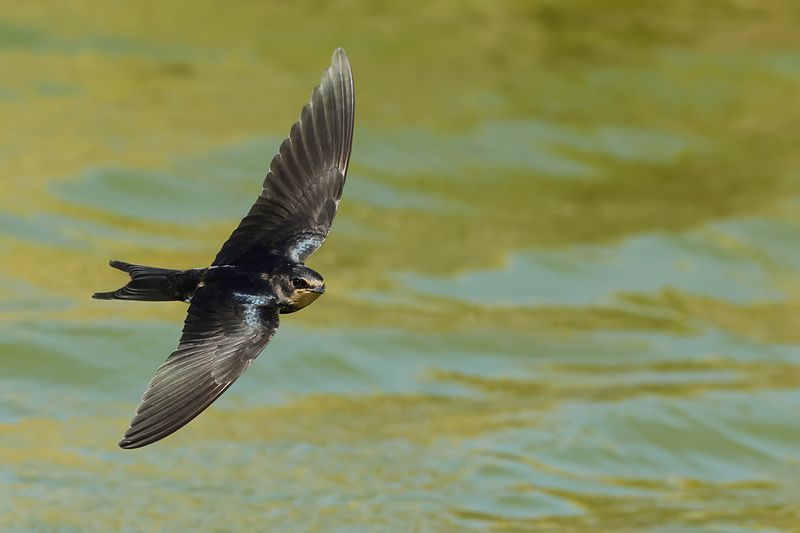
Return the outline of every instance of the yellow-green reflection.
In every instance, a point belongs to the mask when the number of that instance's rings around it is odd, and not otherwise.
[[[0,495],[0,530],[135,530],[171,529],[369,531],[698,529],[792,529],[797,508],[798,316],[800,309],[797,125],[800,121],[800,40],[794,24],[799,8],[791,1],[647,2],[410,2],[395,5],[358,0],[328,3],[86,2],[21,3],[0,8]],[[105,263],[112,258],[175,268],[206,265],[254,199],[263,172],[335,46],[346,47],[356,74],[358,115],[350,178],[331,239],[309,263],[325,275],[329,291],[313,307],[290,317],[256,366],[213,408],[169,441],[128,454],[114,447],[146,381],[176,342],[185,306],[94,302],[88,295],[123,282]]]

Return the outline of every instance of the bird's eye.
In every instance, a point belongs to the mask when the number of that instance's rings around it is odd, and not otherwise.
[[[306,288],[309,286],[307,282],[304,279],[300,278],[293,278],[291,281],[293,287],[297,289],[302,288]]]

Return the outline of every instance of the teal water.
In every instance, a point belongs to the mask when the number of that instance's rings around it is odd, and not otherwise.
[[[210,2],[111,4],[84,0],[68,5],[17,4],[0,8],[0,530],[7,531],[572,531],[794,531],[800,521],[800,251],[800,162],[795,141],[800,115],[800,39],[793,23],[799,9],[791,2],[609,2],[601,9],[591,2],[415,2],[393,5],[356,0],[327,4],[239,3],[235,9]],[[328,242],[308,263],[325,275],[328,293],[305,311],[287,317],[267,350],[225,396],[183,430],[155,445],[132,452],[116,448],[149,377],[177,343],[185,305],[92,301],[89,295],[123,283],[108,258],[176,268],[206,265],[254,200],[266,167],[336,46],[347,49],[356,75],[357,123],[350,172],[342,206]]]

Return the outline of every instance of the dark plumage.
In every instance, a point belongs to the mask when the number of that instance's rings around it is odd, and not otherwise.
[[[342,49],[337,49],[321,81],[271,163],[261,193],[250,211],[224,244],[210,267],[185,270],[164,269],[111,261],[110,265],[129,274],[131,282],[116,291],[94,294],[96,300],[185,301],[190,303],[179,346],[157,370],[145,393],[128,430],[119,445],[123,448],[137,448],[156,442],[184,426],[224,393],[266,346],[279,326],[279,314],[295,312],[310,304],[325,291],[323,277],[304,265],[304,261],[321,246],[329,232],[342,194],[351,149],[354,119],[354,96],[352,75],[347,57]]]

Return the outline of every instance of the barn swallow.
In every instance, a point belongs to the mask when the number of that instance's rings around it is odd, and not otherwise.
[[[190,303],[178,347],[156,371],[119,446],[128,449],[149,445],[175,432],[196,417],[228,389],[269,343],[279,325],[279,315],[298,311],[315,301],[325,290],[323,276],[303,264],[323,243],[329,232],[341,198],[351,151],[354,122],[354,88],[351,68],[345,52],[340,48],[333,53],[331,64],[273,159],[256,202],[222,247],[210,267],[179,270],[158,268],[111,261],[110,266],[128,273],[130,281],[117,291],[93,294],[93,298],[106,300],[181,301]]]

